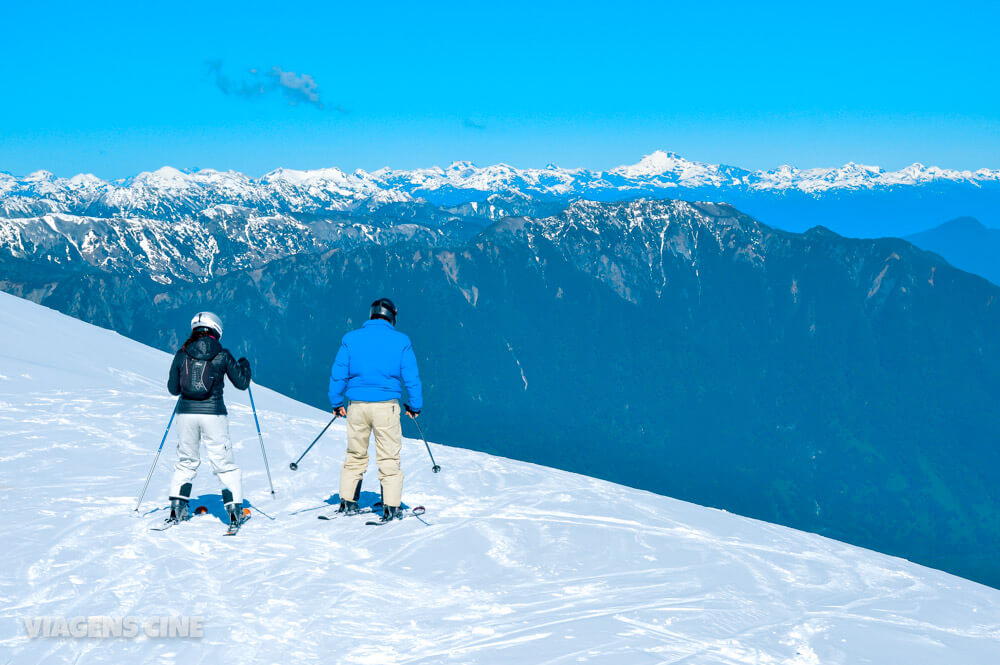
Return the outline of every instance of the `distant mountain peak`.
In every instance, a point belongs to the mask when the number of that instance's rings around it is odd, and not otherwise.
[[[704,164],[688,160],[673,152],[658,150],[645,156],[637,164],[623,166],[613,169],[612,172],[628,176],[648,176],[661,175],[667,173],[680,173],[686,170],[695,169],[702,169],[707,170],[718,169],[717,165]]]
[[[975,217],[967,216],[962,216],[950,220],[941,225],[942,227],[961,228],[976,230],[984,230],[989,229],[984,224]]]
[[[137,175],[132,182],[139,183],[157,185],[181,185],[189,183],[192,179],[190,175],[176,168],[169,166],[163,166],[151,172],[143,172]]]
[[[973,216],[962,216],[921,232],[909,235],[906,239],[921,248],[939,254],[956,267],[981,276],[996,284],[1000,284],[1000,229],[990,228]]]

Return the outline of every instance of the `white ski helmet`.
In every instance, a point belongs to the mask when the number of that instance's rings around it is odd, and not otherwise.
[[[200,327],[206,327],[215,331],[220,339],[223,332],[223,328],[221,320],[218,316],[210,312],[200,312],[195,315],[191,321],[191,330]]]

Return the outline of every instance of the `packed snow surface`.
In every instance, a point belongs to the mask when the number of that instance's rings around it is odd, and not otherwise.
[[[260,387],[254,391],[278,497],[271,500],[246,394],[227,389],[234,445],[255,515],[236,538],[224,538],[216,482],[205,462],[193,493],[213,512],[162,533],[148,530],[163,518],[175,439],[169,438],[139,516],[132,509],[174,404],[164,387],[169,355],[5,294],[0,294],[0,485],[5,542],[0,558],[0,662],[9,663],[513,663],[851,664],[872,663],[996,664],[1000,658],[1000,592],[944,573],[830,540],[577,475],[454,448],[434,446],[441,473],[433,475],[422,441],[404,442],[405,503],[428,507],[423,523],[414,517],[383,527],[365,526],[363,517],[322,522],[315,515],[331,508],[345,443],[343,427],[336,423],[294,473],[287,468],[328,420],[328,415]],[[24,620],[36,617],[104,616],[149,618],[164,615],[204,617],[203,638],[29,638]],[[362,502],[370,504],[378,495],[375,468],[366,477]],[[435,410],[429,404],[423,426],[433,435]]]

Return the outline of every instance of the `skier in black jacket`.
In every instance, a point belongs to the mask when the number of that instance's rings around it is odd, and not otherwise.
[[[201,312],[192,319],[190,337],[175,354],[168,377],[168,389],[171,394],[181,396],[177,407],[178,459],[170,488],[171,520],[182,521],[189,519],[188,505],[195,476],[200,463],[200,443],[204,442],[209,461],[222,486],[223,501],[232,523],[239,524],[243,518],[241,469],[235,464],[229,432],[228,415],[223,398],[224,380],[227,375],[236,389],[247,390],[251,379],[251,370],[247,358],[235,360],[230,352],[221,346],[222,325],[220,318],[210,312]]]

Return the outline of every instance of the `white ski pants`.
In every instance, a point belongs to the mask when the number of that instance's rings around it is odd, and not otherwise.
[[[214,473],[218,478],[224,490],[224,497],[228,500],[227,494],[231,493],[233,502],[242,502],[243,497],[241,469],[235,464],[229,432],[228,416],[222,415],[179,414],[175,417],[178,434],[177,450],[178,457],[171,485],[171,497],[186,498],[190,496],[191,486],[201,462],[200,447],[203,442]]]

